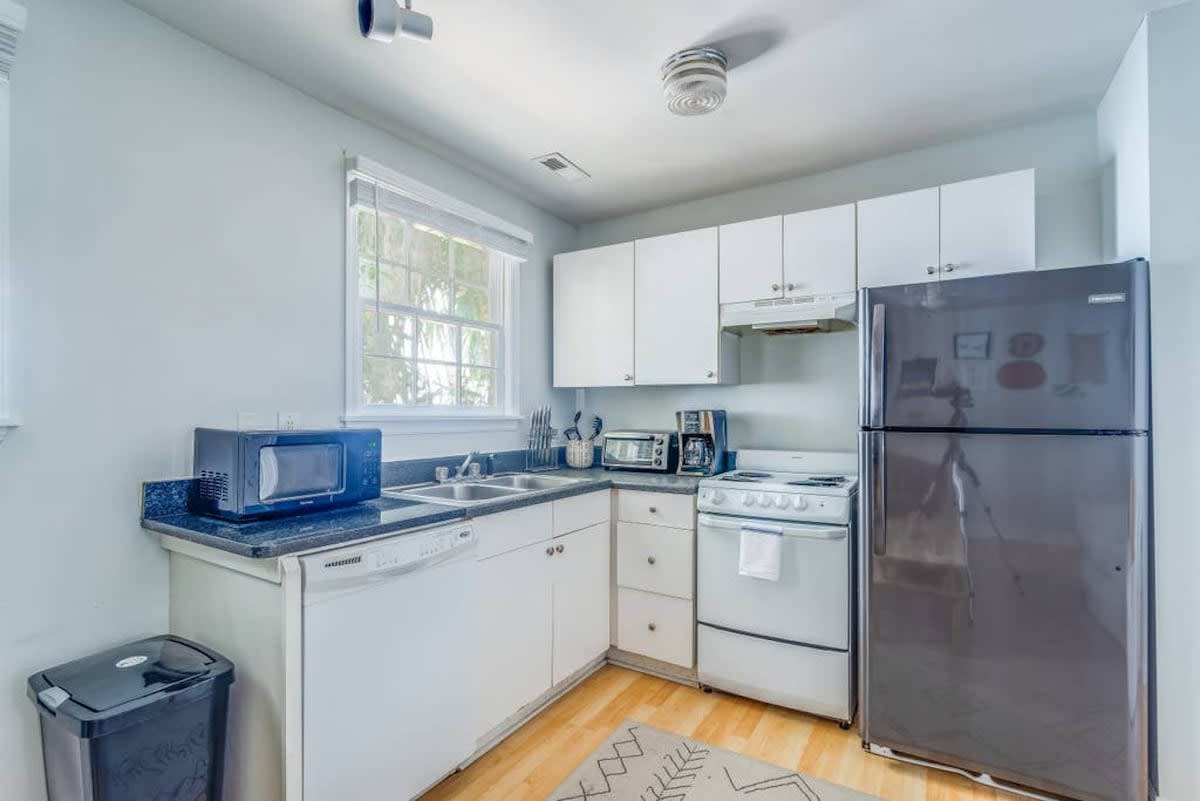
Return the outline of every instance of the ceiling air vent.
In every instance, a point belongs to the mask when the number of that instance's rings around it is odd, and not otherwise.
[[[533,158],[533,160],[568,182],[575,182],[590,178],[590,175],[559,152],[555,152]]]

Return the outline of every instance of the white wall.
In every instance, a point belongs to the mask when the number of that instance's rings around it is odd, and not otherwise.
[[[197,424],[233,424],[238,411],[296,410],[308,425],[335,425],[342,410],[344,222],[342,152],[362,153],[534,232],[536,252],[521,274],[523,406],[568,395],[549,390],[549,254],[572,247],[576,230],[448,162],[340,114],[114,0],[33,0],[13,79],[13,299],[18,411],[26,423],[0,445],[0,526],[6,550],[0,572],[0,795],[7,801],[38,801],[44,795],[36,716],[24,695],[25,677],[33,671],[125,640],[164,631],[167,625],[167,563],[155,541],[138,527],[140,481],[190,473],[190,429]],[[435,437],[390,442],[391,455],[458,451],[469,443],[494,448],[521,446],[514,432],[486,437]]]
[[[1039,123],[887,157],[817,175],[794,179],[580,226],[579,248],[746,219],[816,208],[1028,167],[1037,167],[1038,266],[1067,266],[1097,262],[1100,257],[1100,185],[1094,113],[1065,115]],[[833,334],[742,338],[742,383],[727,387],[597,389],[586,391],[587,405],[615,425],[672,428],[675,409],[722,407],[730,412],[730,444],[737,448],[758,447],[854,449],[857,414],[857,340],[854,331]],[[684,303],[686,286],[678,297],[665,300]]]
[[[1105,173],[1103,241],[1104,258],[1116,261],[1150,256],[1150,196],[1148,64],[1146,27],[1144,23],[1138,29],[1114,77],[1097,110],[1097,128],[1100,159]]]
[[[1188,801],[1200,798],[1200,543],[1195,499],[1200,482],[1200,428],[1196,423],[1200,383],[1200,314],[1200,203],[1197,199],[1200,176],[1200,4],[1194,1],[1150,15],[1148,24],[1149,96],[1150,233],[1152,294],[1154,470],[1158,642],[1157,649],[1160,791],[1165,800]]]

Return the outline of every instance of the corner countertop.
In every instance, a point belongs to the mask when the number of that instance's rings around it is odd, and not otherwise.
[[[442,504],[414,502],[385,497],[341,509],[241,523],[226,521],[184,512],[143,518],[141,527],[155,532],[249,558],[267,559],[304,551],[313,551],[389,534],[396,534],[437,524],[466,520],[513,509],[610,488],[679,494],[696,494],[699,477],[593,469],[586,470],[560,469],[544,474],[587,479],[568,486],[516,495],[465,507]]]

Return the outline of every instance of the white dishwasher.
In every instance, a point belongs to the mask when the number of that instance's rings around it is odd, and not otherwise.
[[[476,540],[469,524],[457,524],[303,557],[303,801],[408,801],[425,791],[474,753],[476,745],[474,727],[476,642]]]

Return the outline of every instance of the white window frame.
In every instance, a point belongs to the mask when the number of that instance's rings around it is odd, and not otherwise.
[[[497,390],[500,401],[499,409],[474,409],[462,407],[406,407],[362,404],[362,332],[356,221],[349,189],[351,179],[356,176],[369,178],[440,209],[531,243],[533,238],[529,232],[366,158],[360,156],[347,159],[347,192],[345,200],[346,238],[345,261],[345,412],[341,420],[348,426],[373,426],[400,433],[432,434],[517,429],[521,420],[518,392],[519,358],[518,311],[520,258],[502,256],[502,332],[497,368]]]
[[[7,73],[0,75],[0,443],[9,432],[21,424],[13,409],[14,399],[12,361],[10,250],[11,115],[9,78]],[[0,25],[9,33],[15,31],[18,38],[25,25],[26,11],[24,7],[8,0],[0,0]]]

